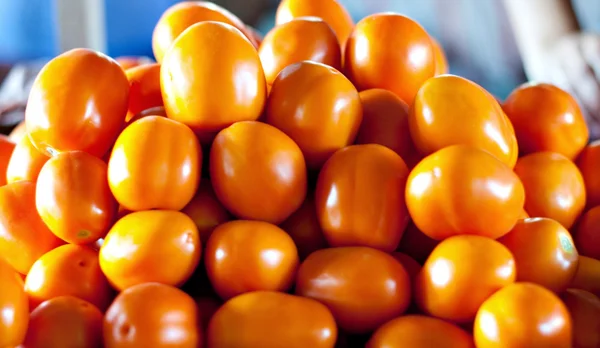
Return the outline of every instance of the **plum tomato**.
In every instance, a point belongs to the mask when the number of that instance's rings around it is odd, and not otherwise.
[[[8,163],[6,170],[6,182],[11,183],[19,181],[36,181],[40,171],[44,164],[48,161],[49,157],[36,149],[31,142],[28,136],[23,136],[16,145]]]
[[[28,330],[29,314],[29,307],[27,294],[25,293],[23,281],[20,275],[7,263],[0,260],[0,314],[0,343],[0,347],[15,347],[22,343]]]

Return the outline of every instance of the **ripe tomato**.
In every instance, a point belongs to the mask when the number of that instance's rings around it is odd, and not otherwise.
[[[4,347],[17,346],[23,342],[27,331],[29,318],[29,310],[27,294],[24,291],[22,279],[16,271],[12,269],[10,265],[0,259],[0,282],[1,286],[0,297],[0,327],[0,347]]]
[[[161,85],[164,104],[168,117],[188,125],[196,131],[218,131],[238,121],[257,120],[262,113],[266,98],[266,82],[260,59],[256,50],[243,34],[230,25],[216,22],[201,22],[193,25],[180,36],[165,54],[161,69]]]
[[[441,44],[434,37],[430,37],[432,45],[435,62],[435,75],[441,75],[449,73],[449,68],[447,59],[446,54]]]
[[[303,152],[307,165],[311,169],[319,169],[328,158],[336,151],[353,143],[359,128],[362,117],[362,109],[358,92],[352,84],[343,74],[332,68],[322,64],[308,61],[304,61],[289,66],[283,69],[274,82],[266,107],[266,122],[280,129],[294,140]]]
[[[306,196],[307,186],[306,165],[301,151],[297,144],[283,132],[267,124],[256,122],[239,122],[223,130],[216,136],[210,151],[210,175],[215,192],[221,203],[238,218],[260,220],[278,224],[282,222],[299,208]]]
[[[396,251],[391,253],[391,254],[397,261],[401,263],[407,272],[412,282],[417,276],[421,270],[421,266],[415,259],[408,255],[404,253]]]
[[[61,239],[74,244],[89,244],[105,236],[112,223],[117,211],[117,204],[110,190],[107,179],[107,164],[100,159],[82,151],[73,151],[58,154],[47,161],[41,170],[37,181],[36,200],[37,211],[48,228]]]
[[[409,220],[403,195],[408,174],[408,170],[402,158],[386,147],[374,144],[350,146],[338,151],[325,163],[318,177],[315,200],[318,217],[325,236],[330,246],[368,246],[390,252],[397,248]]]
[[[162,96],[160,86],[160,64],[154,63],[131,68],[126,71],[126,75],[130,84],[129,102],[128,111],[126,118],[126,122],[139,113],[151,108],[163,106]]]
[[[19,181],[36,181],[42,167],[48,159],[48,156],[47,156],[36,149],[31,142],[28,136],[24,136],[19,141],[15,147],[7,166],[6,171],[6,182],[11,183]]]
[[[394,94],[392,92],[382,89],[372,89],[359,92],[363,110],[363,118],[356,139],[356,144],[368,144],[370,143],[383,145],[391,149],[399,155],[405,162],[409,168],[414,167],[421,158],[420,154],[417,151],[411,138],[408,123],[408,105]]]
[[[540,347],[567,348],[571,347],[572,333],[572,322],[567,308],[555,294],[540,286],[530,283],[514,283],[499,290],[483,303],[477,314],[474,327],[474,333],[475,343],[478,348],[523,347]]]
[[[513,124],[522,154],[527,154],[546,151],[559,153],[573,160],[587,144],[589,136],[587,124],[575,99],[565,91],[553,85],[542,83],[527,83],[516,88],[509,96],[503,104],[503,108]]]
[[[8,136],[10,140],[14,143],[19,143],[22,137],[26,136],[27,135],[26,124],[24,120],[16,125],[13,129]]]
[[[193,220],[186,215],[180,212],[161,210],[155,210],[130,213],[117,221],[105,237],[104,242],[99,252],[100,266],[110,283],[118,290],[123,290],[131,286],[147,282],[157,282],[169,285],[177,286],[181,285],[191,276],[199,262],[201,254],[201,242],[197,228]]]
[[[594,141],[582,150],[576,162],[577,165],[583,177],[586,189],[587,207],[594,207],[600,205],[600,175],[597,174],[600,172],[600,141]]]
[[[493,96],[478,85],[462,77],[451,75],[442,75],[427,80],[420,89],[410,110],[409,120],[410,132],[418,150],[425,155],[430,154],[450,145],[463,144],[473,146],[489,152],[511,168],[515,165],[518,154],[515,135],[510,122]]]
[[[266,222],[246,220],[238,220],[225,223],[219,226],[214,230],[207,243],[204,260],[209,279],[216,293],[225,300],[246,292],[261,290],[286,291],[291,287],[298,267],[298,252],[291,237],[278,227]]]
[[[577,270],[573,279],[570,286],[572,288],[580,289],[588,291],[600,297],[600,260],[598,260],[584,256],[580,256],[579,259]]]
[[[196,348],[202,346],[202,334],[197,306],[192,298],[181,290],[170,286],[157,283],[144,283],[127,289],[119,294],[108,309],[104,318],[103,328],[104,344],[105,348],[146,347],[163,347]]]
[[[429,35],[418,23],[403,15],[392,13],[380,13],[368,16],[359,21],[347,41],[344,60],[346,74],[352,80],[359,90],[375,88],[383,88],[393,92],[404,101],[411,105],[422,83],[435,75],[436,65],[433,46]]]
[[[573,346],[579,348],[591,348],[600,346],[600,299],[591,293],[583,290],[573,289],[567,289],[561,296],[563,301],[570,313],[573,322]]]
[[[279,226],[288,233],[297,247],[300,259],[304,259],[313,252],[327,247],[327,243],[324,236],[318,220],[315,201],[313,195],[309,194],[304,202],[297,211],[296,211]]]
[[[456,325],[435,318],[418,315],[407,315],[392,320],[377,329],[367,344],[367,348],[400,347],[423,348],[474,348],[473,337]]]
[[[0,257],[21,274],[27,274],[33,263],[44,254],[64,243],[52,233],[40,218],[35,206],[35,197],[36,183],[28,181],[22,181],[0,187]]]
[[[70,296],[59,296],[46,301],[38,306],[32,313],[26,338],[23,344],[23,348],[34,347],[61,347],[84,348],[97,348],[102,347],[102,327],[103,315],[101,311],[89,302]]]
[[[7,181],[7,177],[8,175],[7,170],[8,166],[16,145],[12,140],[4,135],[0,135],[0,186],[6,185]]]
[[[496,291],[514,282],[516,277],[515,260],[507,248],[495,240],[479,236],[463,235],[448,238],[441,242],[433,251],[425,263],[415,282],[415,300],[420,309],[430,315],[455,322],[466,323],[474,319],[480,305]]]
[[[196,194],[182,212],[191,218],[197,226],[202,245],[205,245],[214,228],[221,224],[230,220],[230,216],[226,209],[220,203],[214,193],[211,183],[208,179],[203,179]]]
[[[406,185],[406,201],[409,213],[418,229],[433,239],[442,240],[453,235],[466,234],[481,235],[495,239],[507,233],[516,223],[522,212],[525,196],[523,185],[511,169],[488,152],[467,145],[453,145],[438,151],[422,160],[411,172]]]
[[[421,264],[423,264],[433,250],[440,242],[431,238],[423,233],[416,227],[412,221],[411,221],[405,231],[399,245],[398,250],[399,251],[409,256],[417,261]]]
[[[50,251],[38,259],[33,265],[25,280],[25,290],[29,297],[31,311],[41,303],[58,296],[73,296],[89,302],[103,311],[108,307],[112,298],[112,290],[100,268],[97,251],[85,246],[67,244]]]
[[[311,61],[325,64],[338,70],[341,70],[341,49],[335,34],[329,25],[321,19],[316,17],[295,18],[272,29],[265,37],[260,46],[258,51],[268,84],[272,84],[279,72],[289,65],[303,61]]]
[[[390,255],[375,249],[364,247],[342,247],[319,250],[314,252],[301,264],[298,273],[295,291],[298,295],[314,299],[326,305],[331,311],[339,327],[350,333],[367,333],[377,328],[386,322],[404,313],[410,304],[411,293],[409,276],[403,266]]]
[[[38,150],[50,156],[63,151],[81,150],[101,158],[110,148],[123,126],[127,110],[129,90],[129,83],[121,66],[112,59],[100,53],[86,49],[73,49],[54,58],[37,75],[30,92],[25,115],[26,127],[33,144]]]
[[[333,348],[336,342],[337,334],[337,328],[331,312],[322,304],[311,299],[277,292],[265,291],[257,291],[240,295],[229,300],[215,313],[210,322],[207,332],[207,343],[208,347],[264,348],[275,347],[302,348],[308,347],[315,348]]]
[[[560,154],[549,152],[538,152],[519,158],[514,170],[521,180],[525,189],[525,209],[529,215],[536,217],[545,217],[553,219],[559,222],[567,229],[571,228],[586,206],[586,196],[584,180],[577,166],[567,158]]]
[[[600,260],[600,206],[596,206],[585,213],[579,221],[575,232],[573,235],[579,254]]]
[[[198,140],[193,132],[183,124],[160,116],[147,116],[129,125],[119,136],[114,146],[108,165],[108,180],[112,193],[119,203],[129,210],[136,211],[154,209],[162,209],[181,210],[188,204],[193,197],[199,184],[202,161],[202,153]]]

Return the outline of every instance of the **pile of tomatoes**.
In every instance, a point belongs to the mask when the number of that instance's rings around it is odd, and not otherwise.
[[[355,24],[336,0],[283,0],[278,8],[275,28],[263,38],[226,10],[208,2],[183,2],[168,9],[157,23],[152,40],[157,63],[114,59],[86,49],[71,50],[50,61],[37,76],[28,101],[25,122],[0,144],[0,347],[313,347],[558,347],[600,348],[600,143],[588,144],[588,129],[576,101],[563,90],[548,84],[520,85],[503,103],[468,79],[448,74],[443,50],[418,23],[400,14],[373,14]]]

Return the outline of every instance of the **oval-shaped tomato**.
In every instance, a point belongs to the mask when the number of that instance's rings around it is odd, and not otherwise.
[[[144,347],[163,347],[196,348],[202,346],[202,333],[198,310],[193,298],[177,288],[157,283],[144,283],[127,289],[119,294],[106,312],[103,325],[104,347],[109,348]]]
[[[316,206],[313,194],[308,194],[304,202],[297,211],[296,211],[279,226],[288,233],[294,242],[298,250],[299,255],[302,260],[306,258],[310,253],[327,247],[327,242],[324,236],[318,220]]]
[[[503,109],[513,124],[522,154],[527,154],[546,151],[559,153],[572,160],[576,157],[587,144],[589,136],[588,127],[581,111],[575,99],[565,91],[553,85],[542,83],[527,83],[518,87],[508,96],[503,105]]]
[[[298,209],[306,197],[307,183],[306,165],[300,148],[290,137],[276,128],[267,124],[249,121],[250,122],[239,122],[219,132],[212,145],[210,152],[210,175],[215,192],[221,203],[238,218],[260,220],[278,224],[282,222]]]
[[[154,209],[161,209],[180,210],[188,204],[196,192],[199,183],[202,163],[202,151],[196,136],[188,127],[176,121],[158,116],[147,116],[129,125],[119,136],[114,146],[108,165],[108,179],[111,191],[118,202],[128,210],[135,211]]]
[[[202,245],[205,245],[214,228],[221,224],[230,220],[230,215],[218,200],[213,190],[212,185],[209,179],[203,179],[196,194],[184,209],[182,209],[182,212],[191,218],[197,226]]]
[[[11,139],[4,135],[0,135],[0,186],[3,186],[7,184],[7,177],[8,175],[7,170],[16,145]]]
[[[418,229],[433,239],[441,240],[454,235],[465,234],[481,235],[495,239],[507,233],[515,225],[521,214],[524,205],[525,195],[523,185],[510,168],[488,152],[466,145],[454,145],[442,149],[423,159],[410,173],[406,187],[406,201],[409,213]]]
[[[46,347],[98,348],[102,346],[102,327],[103,315],[101,311],[92,304],[88,302],[72,296],[60,296],[48,300],[39,305],[32,313],[26,338],[23,344],[23,348]]]
[[[177,286],[181,285],[191,276],[199,262],[201,254],[201,242],[197,228],[193,220],[181,212],[161,210],[135,212],[125,216],[115,223],[105,238],[99,253],[100,267],[112,285],[119,290],[123,290],[131,286],[147,282],[157,282],[169,285]]]
[[[24,120],[23,120],[15,126],[8,136],[10,140],[14,143],[19,143],[22,138],[22,137],[27,136],[26,124]]]
[[[0,282],[1,286],[0,295],[0,325],[0,347],[16,347],[22,343],[27,332],[29,319],[29,312],[28,297],[24,290],[24,285],[20,275],[7,263],[0,259]]]
[[[580,256],[579,259],[577,270],[573,279],[570,286],[572,288],[580,289],[588,291],[600,297],[600,261],[589,257],[584,256]]]
[[[584,181],[580,171],[574,163],[564,156],[557,153],[547,152],[538,152],[519,158],[514,170],[521,180],[525,189],[525,209],[530,216],[551,218],[559,222],[567,229],[571,228],[586,206],[586,193]]]
[[[586,147],[582,151],[577,159],[576,163],[583,177],[586,190],[586,203],[589,208],[600,205],[600,175],[597,174],[600,173],[600,140],[591,143]]]
[[[154,63],[134,67],[126,70],[126,75],[130,84],[130,88],[128,110],[125,122],[129,122],[131,118],[143,111],[151,108],[163,106],[162,95],[160,85],[160,64]]]
[[[326,305],[331,311],[334,316],[339,327],[344,330],[351,333],[368,333],[388,321],[404,313],[410,304],[411,293],[409,276],[403,266],[390,255],[375,249],[364,247],[341,247],[319,250],[314,252],[301,264],[298,273],[295,292],[299,295],[314,299]]]
[[[117,62],[101,53],[85,49],[73,49],[58,56],[47,63],[37,76],[32,86],[27,105],[25,116],[27,131],[34,146],[43,153],[50,155],[65,151],[81,150],[101,158],[111,147],[124,123],[128,105],[129,83],[123,70]]]
[[[439,41],[432,37],[430,37],[432,45],[435,62],[435,76],[446,74],[449,72],[449,67],[448,62],[445,51]]]
[[[165,54],[161,69],[161,85],[164,103],[168,117],[188,125],[196,131],[218,131],[238,121],[257,120],[262,113],[267,93],[266,82],[261,62],[256,50],[247,38],[238,30],[228,24],[208,21],[195,24],[183,32]]]
[[[436,246],[440,243],[438,240],[433,239],[426,235],[417,228],[412,221],[411,221],[405,231],[398,247],[398,251],[403,253],[418,261],[422,265]]]
[[[600,206],[596,206],[585,213],[578,222],[575,232],[573,235],[579,254],[600,260]]]
[[[36,181],[41,169],[48,159],[49,157],[37,150],[31,142],[28,136],[23,136],[16,145],[8,163],[6,170],[6,182],[11,183],[19,181]]]
[[[257,291],[237,296],[226,302],[212,317],[207,332],[207,347],[264,348],[275,347],[302,348],[308,347],[315,348],[333,348],[336,342],[337,334],[337,328],[331,312],[322,304],[314,300],[278,292],[262,291]]]
[[[573,327],[573,346],[579,348],[592,348],[600,346],[600,299],[591,293],[584,290],[574,289],[567,289],[561,297],[571,316]]]
[[[337,70],[325,65],[309,61],[304,61],[289,66],[283,69],[274,82],[268,99],[266,111],[266,122],[280,129],[294,140],[303,152],[308,167],[312,169],[319,169],[328,158],[336,151],[353,143],[359,128],[362,117],[362,109],[358,92],[349,80]]]
[[[539,347],[570,348],[572,343],[572,321],[566,307],[554,293],[538,285],[530,283],[514,283],[499,290],[483,303],[478,312],[474,326],[474,335],[476,346],[480,348],[521,347]]]

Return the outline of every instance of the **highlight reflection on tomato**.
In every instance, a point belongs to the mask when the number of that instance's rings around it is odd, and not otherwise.
[[[0,315],[0,346],[5,347],[16,346],[22,343],[28,329],[29,313],[29,307],[27,294],[25,293],[23,281],[19,275],[11,266],[0,259],[0,282],[1,286],[0,297],[0,313],[6,313],[9,315]]]

